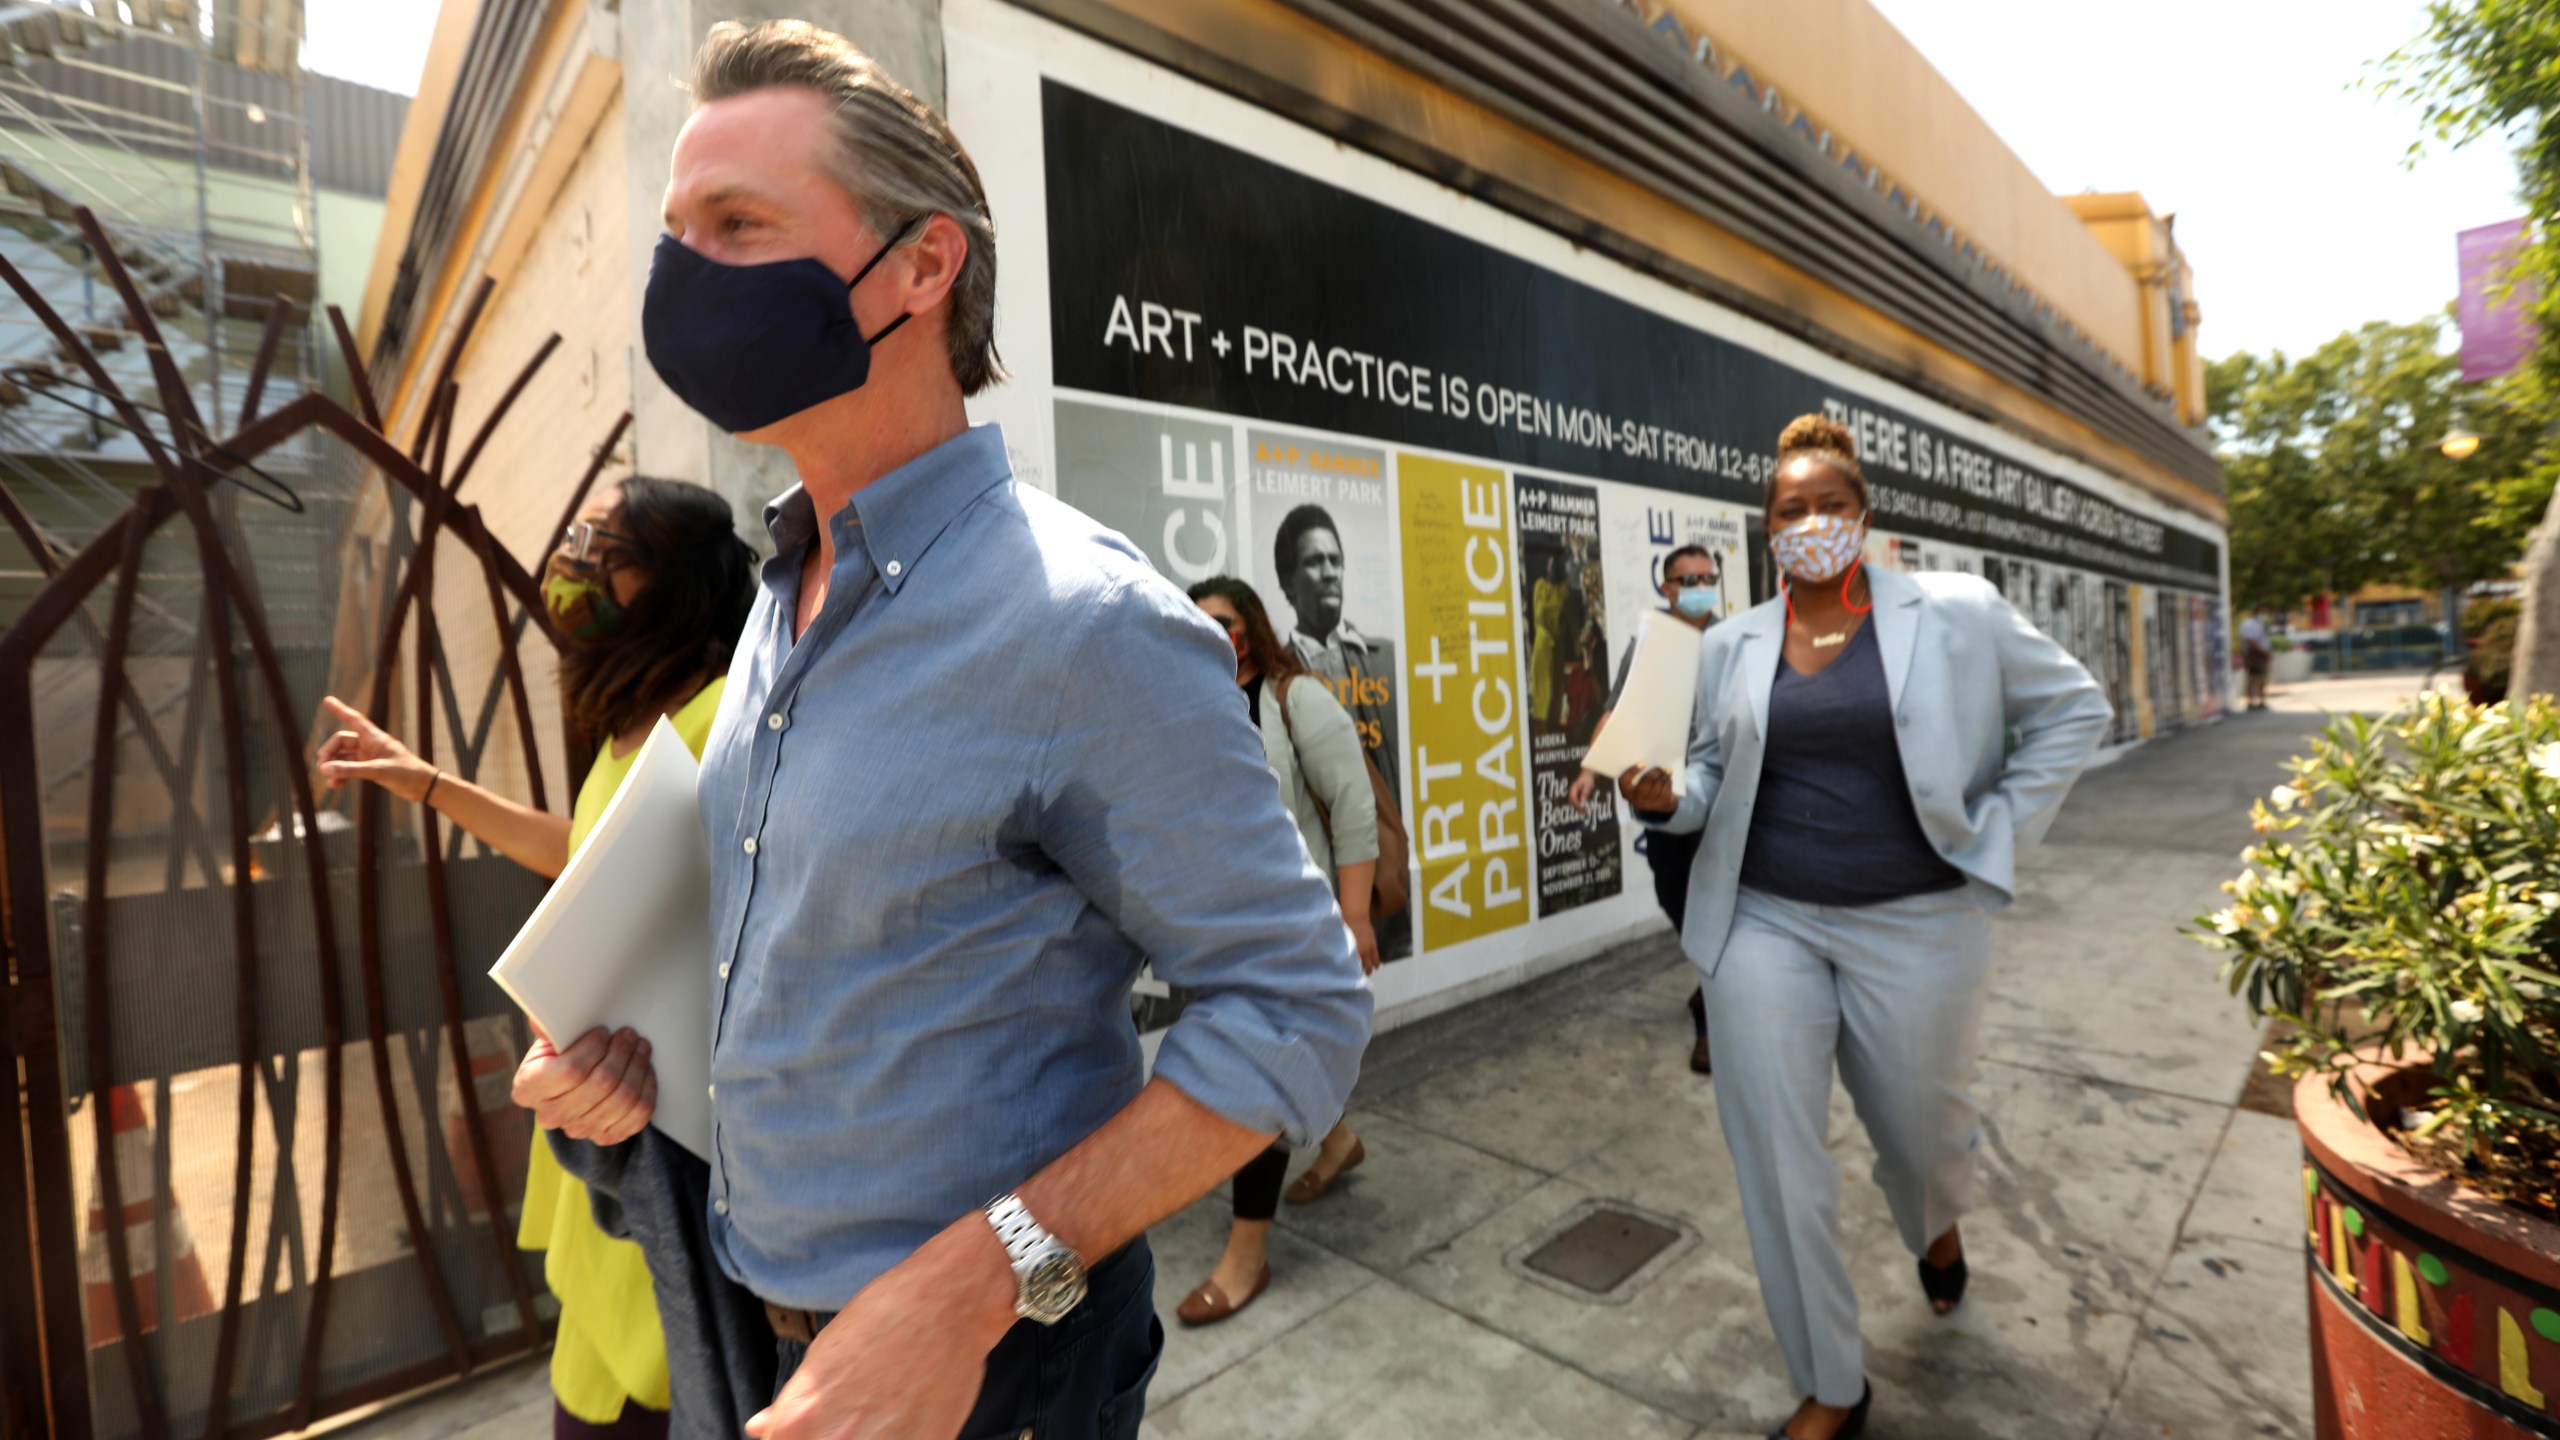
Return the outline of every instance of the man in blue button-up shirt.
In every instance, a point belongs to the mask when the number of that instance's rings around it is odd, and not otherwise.
[[[724,1269],[773,1309],[787,1383],[749,1431],[765,1440],[1003,1432],[1133,1436],[1157,1346],[1142,1231],[1229,1175],[1277,1133],[1306,1144],[1340,1116],[1368,1033],[1371,999],[1329,889],[1286,816],[1236,692],[1229,642],[1124,540],[1013,477],[999,432],[967,426],[962,399],[990,381],[993,239],[975,174],[939,119],[838,38],[804,26],[716,27],[693,78],[699,107],[676,144],[665,214],[686,255],[659,255],[643,323],[655,368],[695,408],[791,455],[802,481],[766,511],[774,546],[702,766],[702,812],[713,858],[712,1242]],[[646,1121],[646,1051],[600,1035],[527,1061],[544,1124],[610,1142]],[[1195,995],[1145,1080],[1127,998],[1142,962]],[[759,413],[831,372],[833,397],[777,417]],[[1092,1298],[1048,1331],[1060,1298],[1090,1266]],[[867,366],[843,363],[846,331],[878,342]],[[725,357],[712,351],[725,330],[753,332],[753,347]],[[832,313],[794,329],[813,292]]]

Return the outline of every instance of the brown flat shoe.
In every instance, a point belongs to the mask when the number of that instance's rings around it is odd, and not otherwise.
[[[1213,1282],[1205,1281],[1179,1305],[1176,1312],[1179,1320],[1190,1326],[1205,1326],[1226,1320],[1251,1304],[1270,1284],[1272,1274],[1269,1265],[1264,1264],[1251,1290],[1239,1300],[1229,1300]]]
[[[1310,1204],[1324,1197],[1340,1178],[1359,1166],[1365,1159],[1365,1145],[1356,1135],[1346,1159],[1337,1167],[1329,1172],[1323,1168],[1321,1160],[1290,1185],[1284,1196],[1287,1203],[1294,1205]]]

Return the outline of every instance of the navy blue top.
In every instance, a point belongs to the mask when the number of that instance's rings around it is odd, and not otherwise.
[[[1780,655],[1769,703],[1763,768],[1739,878],[1742,886],[1801,903],[1855,908],[1964,886],[1967,878],[1938,854],[1920,827],[1903,768],[1874,623],[1863,624],[1837,659],[1814,675],[1800,674]]]

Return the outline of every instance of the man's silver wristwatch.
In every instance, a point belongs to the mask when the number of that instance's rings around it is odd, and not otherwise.
[[[1015,1194],[1008,1194],[989,1203],[983,1212],[1008,1253],[1017,1283],[1016,1311],[1019,1316],[1046,1325],[1054,1324],[1071,1312],[1087,1293],[1085,1266],[1075,1252],[1044,1229]]]

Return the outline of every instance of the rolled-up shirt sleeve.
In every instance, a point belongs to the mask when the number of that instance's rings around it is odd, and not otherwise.
[[[1058,716],[1040,769],[1041,847],[1139,949],[1158,976],[1194,996],[1163,1040],[1154,1073],[1227,1120],[1304,1146],[1326,1133],[1345,1109],[1370,1029],[1373,1002],[1326,878],[1317,873],[1283,804],[1233,680],[1233,651],[1223,635],[1171,586],[1149,577],[1122,582],[1092,608],[1054,698]]]

